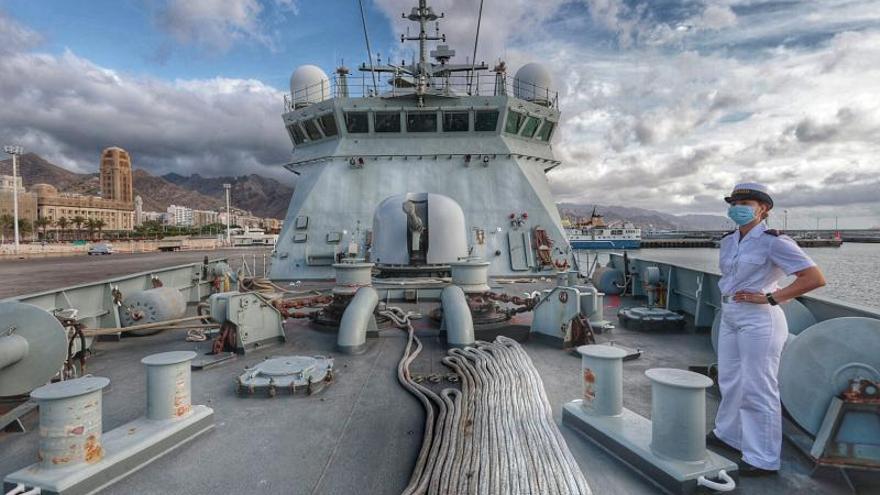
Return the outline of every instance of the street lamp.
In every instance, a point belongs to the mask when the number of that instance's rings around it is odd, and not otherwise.
[[[23,148],[18,145],[8,145],[4,147],[4,152],[12,156],[13,174],[13,202],[14,224],[14,251],[17,255],[19,251],[19,244],[20,240],[19,233],[19,229],[17,188],[17,170],[18,158],[23,152]]]
[[[223,186],[225,190],[226,200],[226,239],[227,245],[231,244],[230,223],[231,214],[230,207],[230,194],[231,184],[227,183],[224,183]]]

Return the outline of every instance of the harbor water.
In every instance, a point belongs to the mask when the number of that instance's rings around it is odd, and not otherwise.
[[[873,308],[880,308],[880,290],[877,282],[880,275],[880,244],[862,243],[844,243],[838,248],[808,248],[804,251],[813,259],[825,274],[828,285],[813,292],[813,294]],[[718,248],[663,248],[634,250],[629,252],[639,258],[656,260],[707,271],[718,272]],[[600,255],[600,262],[604,264],[608,257]]]

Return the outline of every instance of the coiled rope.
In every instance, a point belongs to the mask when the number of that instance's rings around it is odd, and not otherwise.
[[[502,336],[491,342],[477,342],[475,348],[451,349],[442,361],[460,378],[461,390],[447,387],[438,394],[414,380],[410,372],[410,365],[423,349],[410,321],[416,315],[390,307],[380,312],[408,333],[407,344],[398,366],[398,378],[401,384],[421,402],[426,412],[422,446],[404,495],[440,494],[589,495],[591,491],[553,419],[552,411],[539,375],[530,358],[516,341]]]

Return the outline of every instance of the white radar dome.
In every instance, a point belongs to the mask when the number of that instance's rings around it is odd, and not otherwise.
[[[555,90],[553,90],[553,81],[549,69],[544,65],[537,63],[528,63],[520,68],[517,72],[514,78],[514,95],[515,97],[540,104],[548,105],[555,97]]]
[[[304,65],[295,69],[290,78],[290,87],[291,97],[295,108],[299,108],[326,100],[332,97],[329,79],[325,72],[320,68],[314,65]]]

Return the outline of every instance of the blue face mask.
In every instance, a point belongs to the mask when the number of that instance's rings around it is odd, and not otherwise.
[[[731,205],[728,210],[728,217],[740,226],[746,225],[755,219],[755,211],[754,207],[746,205]]]

